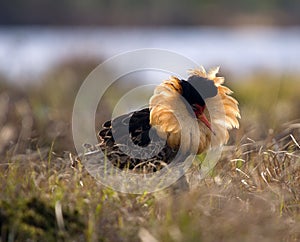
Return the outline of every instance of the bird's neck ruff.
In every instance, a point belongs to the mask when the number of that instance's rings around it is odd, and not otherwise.
[[[237,100],[231,96],[233,92],[227,87],[223,85],[225,78],[223,77],[218,77],[219,67],[214,68],[207,72],[203,67],[198,68],[200,69],[191,70],[189,75],[193,76],[196,75],[207,79],[213,81],[213,82],[217,89],[217,95],[213,97],[205,99],[206,105],[208,109],[212,126],[212,128],[216,135],[214,136],[215,140],[213,146],[226,144],[229,138],[228,130],[230,130],[233,128],[239,128],[239,123],[238,118],[241,118]]]
[[[219,68],[213,69],[207,73],[203,67],[190,72],[189,80],[193,82],[197,88],[197,92],[200,92],[201,99],[196,95],[192,95],[185,93],[186,90],[184,86],[186,83],[176,77],[172,77],[157,86],[150,100],[150,124],[157,129],[159,135],[167,139],[168,144],[174,148],[180,148],[187,151],[193,147],[196,139],[198,143],[197,153],[201,153],[211,146],[217,146],[225,144],[228,140],[229,136],[228,131],[230,129],[239,127],[239,123],[237,118],[240,118],[238,103],[233,97],[229,96],[232,92],[230,89],[222,85],[224,82],[224,78],[215,76],[218,72]],[[206,118],[205,113],[210,115],[210,121]],[[187,108],[186,101],[192,106]],[[195,115],[190,113],[191,107]]]

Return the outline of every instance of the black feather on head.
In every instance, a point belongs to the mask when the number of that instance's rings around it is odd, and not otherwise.
[[[193,87],[202,97],[204,99],[216,96],[217,94],[217,87],[215,86],[213,81],[196,75],[192,75],[194,76],[190,76],[187,81],[193,86]]]
[[[197,104],[198,104],[202,106],[206,105],[204,100],[207,98],[213,97],[218,94],[217,93],[217,88],[214,84],[214,82],[205,78],[194,75],[189,77],[187,81],[183,80],[181,80],[182,91],[182,95],[190,105]]]

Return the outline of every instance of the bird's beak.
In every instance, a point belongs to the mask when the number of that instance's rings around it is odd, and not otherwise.
[[[216,134],[212,129],[211,124],[208,120],[205,114],[203,113],[199,115],[198,114],[198,119],[204,123],[212,132],[215,136]]]

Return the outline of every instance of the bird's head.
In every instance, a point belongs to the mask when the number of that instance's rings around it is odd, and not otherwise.
[[[150,122],[151,126],[155,127],[158,133],[162,137],[167,137],[167,142],[172,148],[184,145],[183,150],[188,150],[193,145],[194,141],[199,143],[198,150],[198,154],[207,149],[210,145],[215,146],[219,146],[227,143],[229,136],[228,130],[239,127],[239,121],[240,115],[237,100],[229,95],[233,93],[229,88],[223,85],[224,81],[224,77],[217,76],[219,68],[214,68],[207,72],[201,67],[190,71],[190,75],[187,80],[181,80],[173,76],[163,82],[155,88],[154,93],[149,102],[150,114]],[[209,111],[210,120],[206,117],[206,107],[209,107]],[[200,138],[200,142],[197,142],[198,134],[195,128],[201,133]],[[181,132],[183,128],[186,132]],[[214,136],[209,135],[213,132]]]
[[[182,87],[182,91],[181,95],[192,108],[193,111],[197,118],[202,122],[213,132],[212,127],[211,129],[211,124],[208,120],[204,112],[204,111],[206,107],[205,99],[208,98],[213,97],[217,95],[218,91],[217,87],[214,84],[214,82],[203,77],[201,77],[197,75],[193,75],[189,77],[187,81],[183,80],[180,81],[181,87]]]

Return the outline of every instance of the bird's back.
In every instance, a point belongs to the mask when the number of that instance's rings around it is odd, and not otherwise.
[[[141,171],[156,171],[162,168],[165,164],[169,164],[175,157],[178,151],[173,149],[166,144],[166,141],[159,137],[154,129],[152,129],[149,123],[150,113],[149,108],[144,109],[120,116],[103,124],[103,129],[99,132],[100,146],[101,149],[109,161],[115,166],[121,169],[133,169]]]

